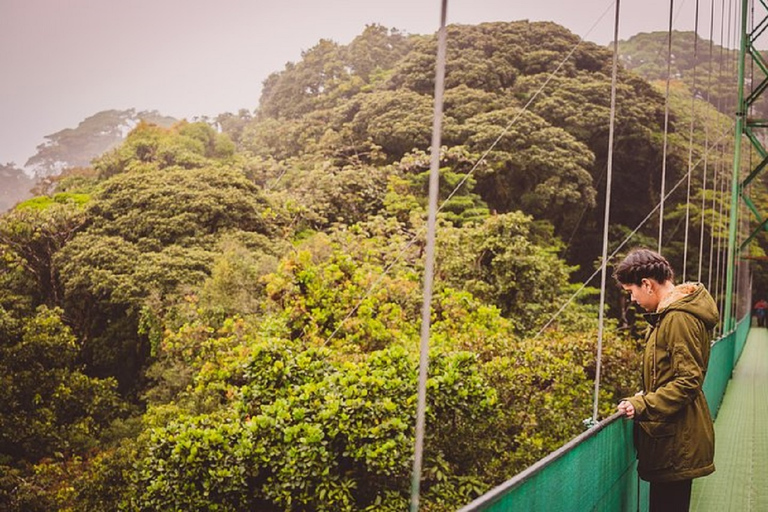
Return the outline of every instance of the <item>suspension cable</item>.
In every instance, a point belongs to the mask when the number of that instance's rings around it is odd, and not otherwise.
[[[721,182],[724,179],[721,174],[724,157],[724,148],[719,148],[721,149],[719,157],[716,162],[714,176],[712,206],[712,227],[710,235],[711,240],[710,245],[710,255],[708,281],[708,289],[713,293],[713,297],[717,300],[719,290],[720,240],[720,219],[721,211],[718,207],[719,201],[718,186],[718,178]],[[724,34],[725,6],[725,0],[721,0],[720,19],[720,50],[719,55],[717,89],[718,93],[717,102],[717,111],[722,112],[725,107],[723,104],[726,100],[722,89],[723,79],[723,70],[725,61],[724,52],[725,47]],[[717,240],[715,237],[715,226],[717,226]],[[717,253],[714,249],[717,241]],[[715,278],[713,282],[713,275]]]
[[[696,114],[695,106],[696,102],[696,98],[698,46],[699,0],[696,0],[695,6],[694,41],[694,63],[692,75],[691,104],[691,117],[689,133],[688,170],[685,223],[684,244],[684,250],[682,272],[683,281],[686,281],[687,270],[688,248],[690,212],[691,183],[693,151],[693,139]]]
[[[751,281],[750,283],[742,283],[738,297],[742,297],[742,305],[746,308],[744,313],[748,313],[751,309],[751,297],[750,297],[744,305],[743,298],[745,294],[751,296]],[[741,204],[744,211],[744,231],[741,238],[747,239],[752,230],[750,227],[750,221],[752,218],[746,210],[746,205],[742,200]],[[755,29],[754,18],[754,0],[749,0],[750,14],[750,25],[748,33],[753,34]],[[749,278],[751,280],[751,260],[740,260],[740,264],[745,266],[744,272],[747,276],[742,276],[742,280]],[[753,144],[749,144],[749,164],[748,171],[754,170],[753,161],[753,157],[757,151]],[[754,71],[755,63],[754,58],[750,58],[750,84],[754,84]],[[753,185],[751,181],[747,186],[747,190],[742,193],[751,196]],[[755,109],[754,101],[750,106],[751,117],[754,117]],[[741,247],[742,242],[738,241],[737,245]],[[744,290],[745,286],[749,289]]]
[[[739,186],[741,161],[740,157],[743,135],[743,121],[746,114],[743,110],[741,90],[743,86],[744,74],[744,64],[743,53],[735,50],[734,57],[737,71],[736,92],[734,96],[734,104],[737,117],[737,123],[733,145],[733,164],[731,173],[730,190],[728,237],[726,261],[724,271],[725,280],[724,297],[725,301],[721,316],[725,317],[725,329],[730,330],[733,325],[734,304],[732,295],[736,290],[734,283],[735,272],[738,266],[735,251],[735,246],[738,234],[739,223]],[[746,24],[747,10],[741,11],[737,4],[735,9],[729,11],[729,23],[733,13],[734,25],[734,42]],[[740,48],[744,47],[745,42],[742,38]],[[729,9],[732,2],[729,1]]]
[[[716,211],[716,202],[718,195],[719,174],[720,164],[719,159],[716,158],[713,173],[712,196],[711,218],[710,225],[710,242],[709,261],[707,279],[707,288],[714,296],[716,291],[712,288],[713,282],[713,269],[715,255],[714,251],[715,243]]]
[[[607,163],[605,205],[603,236],[601,276],[601,288],[599,312],[595,383],[592,421],[597,423],[599,393],[600,389],[602,352],[603,339],[606,280],[607,266],[608,242],[611,196],[611,191],[613,160],[613,151],[616,105],[617,72],[618,68],[618,43],[620,12],[620,0],[616,0],[615,9],[613,57],[611,91]]]
[[[663,234],[664,204],[663,198],[665,197],[667,155],[669,114],[669,104],[671,73],[672,44],[672,32],[674,16],[674,0],[670,0],[668,40],[667,65],[664,124],[663,143],[661,179],[661,189],[660,196],[662,199],[659,211],[658,251],[660,254],[662,250]]]
[[[434,276],[434,263],[436,222],[438,198],[442,119],[443,115],[443,105],[447,34],[446,30],[447,0],[442,0],[440,28],[438,32],[438,41],[435,86],[433,126],[429,187],[429,203],[422,312],[419,373],[418,378],[417,411],[413,470],[411,486],[411,512],[417,512],[419,508],[420,486],[422,467],[426,409],[426,394],[428,367],[432,292]]]
[[[713,41],[714,19],[714,0],[710,0],[710,18],[708,70],[706,101],[709,106],[706,111],[705,122],[705,149],[709,144],[709,130],[710,118],[709,114],[711,106],[711,93],[712,79],[713,57]],[[699,255],[697,279],[698,283],[702,281],[702,275],[704,255],[704,242],[706,203],[707,179],[708,164],[709,162],[708,155],[705,151],[704,159],[702,183],[701,215],[700,226]]]
[[[715,278],[716,291],[715,296],[718,306],[718,311],[722,311],[722,283],[721,274],[722,266],[721,262],[722,258],[722,234],[723,212],[723,197],[725,188],[724,185],[728,178],[724,169],[722,171],[723,175],[720,183],[720,187],[718,205],[718,217],[717,240],[717,262]],[[721,320],[719,324],[720,333],[722,334],[724,327],[721,315]],[[721,161],[725,160],[725,150],[721,147]]]

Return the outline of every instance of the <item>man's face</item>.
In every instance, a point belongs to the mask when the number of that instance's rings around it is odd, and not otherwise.
[[[653,292],[649,282],[645,278],[640,285],[630,284],[622,284],[622,288],[630,294],[630,299],[636,303],[647,312],[655,311],[658,305],[658,300],[656,296]]]

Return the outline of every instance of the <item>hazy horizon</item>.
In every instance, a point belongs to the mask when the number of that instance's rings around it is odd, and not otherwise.
[[[411,34],[435,33],[439,25],[440,0],[392,0],[388,3],[339,0],[286,0],[275,6],[263,0],[226,0],[216,3],[197,0],[136,0],[129,2],[86,0],[0,0],[0,68],[5,72],[0,91],[0,163],[15,162],[20,168],[49,134],[77,126],[84,119],[103,110],[152,110],[181,119],[257,108],[262,82],[270,73],[282,70],[287,62],[296,62],[323,37],[346,45],[369,24],[379,24]],[[610,44],[613,35],[614,1],[602,0],[531,2],[520,6],[497,0],[448,0],[448,22],[464,24],[514,20],[552,21],[597,44]],[[619,37],[624,40],[638,33],[668,29],[669,1],[622,2]],[[695,2],[676,1],[674,30],[693,30]],[[711,3],[700,1],[699,34],[708,39]],[[715,12],[715,41],[719,44],[720,12]],[[723,40],[727,47],[734,36],[729,29]]]

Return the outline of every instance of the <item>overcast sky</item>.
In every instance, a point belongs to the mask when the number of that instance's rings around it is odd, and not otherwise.
[[[15,162],[21,166],[46,136],[65,128],[75,128],[82,119],[106,109],[156,110],[179,119],[256,108],[262,81],[325,37],[346,45],[369,24],[377,23],[409,33],[433,33],[438,29],[441,0],[0,0],[0,163]],[[448,0],[448,23],[473,24],[489,21],[544,20],[558,22],[588,40],[609,45],[613,29],[613,0]],[[620,39],[641,32],[667,30],[670,0],[625,0],[621,1]],[[695,0],[675,0],[675,30],[693,30]],[[708,37],[710,0],[700,0],[700,34]],[[713,0],[718,11],[724,0]]]

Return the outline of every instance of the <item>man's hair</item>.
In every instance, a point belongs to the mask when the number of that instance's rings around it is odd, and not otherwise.
[[[630,284],[639,285],[642,283],[642,279],[649,278],[661,283],[674,280],[674,273],[668,261],[662,256],[654,251],[643,248],[634,248],[627,255],[615,268],[613,275],[614,279],[621,284],[630,285]]]

